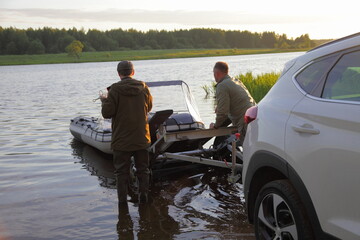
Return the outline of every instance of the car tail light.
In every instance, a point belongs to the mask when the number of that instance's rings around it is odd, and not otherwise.
[[[244,116],[244,120],[246,124],[248,124],[257,118],[257,113],[258,107],[256,106],[254,106],[248,109],[247,110]]]

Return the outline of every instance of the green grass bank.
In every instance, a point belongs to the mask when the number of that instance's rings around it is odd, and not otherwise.
[[[170,49],[168,50],[137,50],[121,51],[99,52],[82,52],[80,59],[68,56],[67,53],[53,54],[29,55],[0,55],[0,65],[18,65],[41,64],[70,63],[97,62],[117,61],[124,60],[141,60],[160,59],[183,58],[203,57],[220,56],[243,55],[256,54],[277,53],[292,52],[305,51],[308,49]]]

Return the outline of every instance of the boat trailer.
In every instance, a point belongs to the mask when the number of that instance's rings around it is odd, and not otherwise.
[[[181,131],[171,132],[166,132],[166,130],[160,126],[158,133],[158,138],[155,143],[152,144],[149,150],[152,159],[177,160],[184,161],[229,169],[231,170],[231,174],[228,178],[228,182],[235,183],[241,179],[242,163],[242,158],[243,160],[242,152],[238,146],[240,135],[235,127],[227,127],[215,129],[201,129]],[[177,152],[175,151],[169,152],[166,150],[170,149],[173,144],[191,140],[192,141],[198,142],[199,149],[194,150]],[[213,137],[224,137],[224,141],[220,145],[222,147],[215,147],[203,148],[203,145]],[[228,156],[232,158],[229,164],[219,153],[220,149],[222,151],[226,151]]]

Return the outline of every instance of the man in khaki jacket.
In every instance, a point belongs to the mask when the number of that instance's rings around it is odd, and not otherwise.
[[[214,67],[213,71],[215,80],[217,82],[216,87],[216,101],[217,105],[216,110],[216,122],[210,124],[210,128],[214,128],[225,127],[231,123],[238,128],[239,133],[241,133],[241,144],[245,136],[246,131],[246,126],[244,120],[244,115],[247,109],[255,105],[255,102],[247,89],[244,84],[240,81],[229,76],[228,73],[229,68],[227,63],[223,62],[217,62]]]
[[[139,202],[148,202],[149,178],[149,158],[147,149],[150,145],[150,134],[147,116],[152,107],[152,97],[148,88],[144,82],[133,79],[134,73],[133,64],[129,61],[121,61],[118,65],[117,70],[121,80],[111,85],[107,98],[102,98],[102,114],[104,118],[112,118],[112,141],[111,145],[113,152],[113,158],[116,178],[119,203],[127,202],[127,194],[130,171],[131,157],[133,156],[135,161],[136,173],[139,183]]]

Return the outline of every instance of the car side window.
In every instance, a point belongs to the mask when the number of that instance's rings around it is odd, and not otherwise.
[[[312,91],[318,84],[328,71],[335,59],[335,58],[336,57],[332,56],[315,62],[309,65],[298,74],[295,78],[298,83],[303,90],[307,93],[311,93]]]
[[[322,97],[328,99],[340,100],[349,101],[356,101],[360,102],[360,51],[353,52],[343,55],[337,63],[329,73],[324,86]]]

